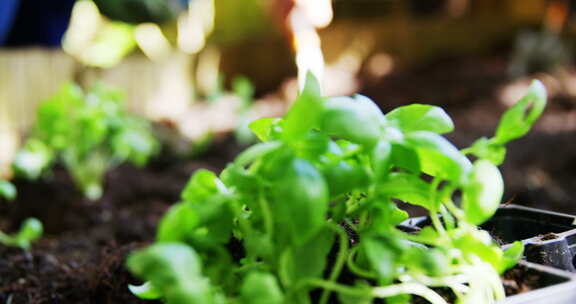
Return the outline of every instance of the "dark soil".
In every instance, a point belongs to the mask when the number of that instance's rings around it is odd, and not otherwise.
[[[15,248],[0,247],[0,303],[25,304],[56,303],[93,304],[108,303],[155,303],[148,301],[141,301],[131,294],[127,288],[128,283],[138,283],[125,269],[124,261],[128,253],[153,241],[157,223],[165,211],[179,199],[179,193],[194,171],[201,168],[219,171],[231,160],[239,150],[230,139],[218,143],[198,159],[189,161],[164,153],[162,157],[154,160],[146,169],[126,165],[112,170],[106,177],[105,195],[97,202],[87,201],[74,187],[70,178],[63,168],[55,167],[52,175],[37,182],[15,180],[19,195],[17,201],[9,204],[0,203],[0,230],[11,231],[17,229],[23,219],[32,216],[39,218],[45,225],[46,235],[34,244],[30,252]]]
[[[514,268],[509,270],[504,274],[502,278],[506,293],[507,296],[512,295],[523,293],[539,288],[543,287],[541,278],[536,273],[528,271],[522,266],[518,266]]]

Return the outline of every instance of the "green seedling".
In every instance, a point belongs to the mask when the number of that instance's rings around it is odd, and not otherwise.
[[[247,146],[255,141],[255,137],[249,127],[250,120],[248,114],[254,103],[254,87],[248,78],[241,76],[233,78],[232,87],[233,92],[240,100],[240,104],[238,110],[238,124],[234,132],[236,140],[241,146]]]
[[[39,106],[36,124],[30,137],[15,158],[14,168],[17,175],[33,179],[41,177],[54,162],[61,162],[67,168],[77,185],[87,197],[94,200],[100,198],[103,192],[102,185],[105,172],[120,163],[127,162],[140,166],[145,165],[151,156],[157,152],[159,145],[153,136],[148,122],[128,114],[123,108],[121,102],[123,95],[100,85],[85,93],[76,85],[69,84],[64,87],[54,96]]]
[[[434,304],[445,304],[446,300],[437,293],[438,288],[451,291],[457,303],[492,303],[505,297],[500,275],[517,263],[523,253],[523,246],[519,241],[504,251],[478,226],[494,214],[502,199],[503,181],[497,166],[502,161],[506,143],[525,134],[542,112],[547,98],[544,87],[536,80],[522,100],[505,113],[494,138],[481,140],[462,152],[441,135],[453,131],[454,124],[443,109],[429,105],[408,105],[385,114],[365,96],[326,98],[320,97],[317,81],[309,74],[305,88],[284,119],[257,119],[250,128],[262,142],[247,149],[218,176],[207,170],[196,171],[182,193],[181,201],[171,208],[160,223],[155,244],[131,254],[127,261],[128,268],[147,283],[130,288],[141,298],[161,298],[171,304],[250,303],[371,303],[378,299],[386,299],[386,303],[410,303],[412,296],[419,296]],[[406,233],[396,227],[409,216],[395,204],[399,200],[426,208],[433,224],[416,233]],[[474,155],[474,162],[465,156]]]
[[[27,250],[30,248],[32,242],[39,238],[43,232],[43,225],[38,219],[32,218],[27,218],[22,224],[19,231],[11,236],[0,231],[0,244],[8,246],[13,246],[20,247]],[[16,196],[16,188],[9,182],[4,180],[0,180],[0,197],[10,201],[14,200]]]

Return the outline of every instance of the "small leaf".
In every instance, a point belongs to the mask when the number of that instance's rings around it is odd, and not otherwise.
[[[326,135],[322,133],[314,131],[312,131],[307,134],[299,141],[294,143],[292,147],[294,149],[296,156],[312,161],[316,161],[324,154],[329,150],[330,138]]]
[[[438,134],[426,131],[409,133],[406,137],[406,143],[413,147],[417,152],[421,167],[423,172],[428,174],[434,176],[460,183],[470,170],[472,166],[470,162],[460,151],[444,138]]]
[[[183,201],[187,202],[196,203],[202,203],[209,199],[214,195],[222,192],[225,187],[222,183],[213,172],[203,169],[201,169],[196,171],[190,179],[182,192],[181,196]]]
[[[378,240],[370,238],[364,238],[361,243],[362,247],[371,266],[371,268],[375,270],[378,275],[380,285],[386,285],[391,284],[396,274],[396,268],[395,261],[396,255],[387,244],[384,244],[382,240]]]
[[[392,145],[388,141],[380,140],[375,146],[372,152],[372,164],[375,176],[377,180],[382,179],[389,171],[392,165]]]
[[[503,259],[503,254],[501,249],[493,243],[491,237],[488,232],[481,230],[468,230],[466,233],[460,234],[455,238],[453,238],[453,242],[454,246],[462,251],[465,256],[469,256],[471,255],[479,257],[484,261],[491,264],[496,270],[501,267]]]
[[[264,142],[268,141],[272,139],[276,139],[275,133],[279,132],[279,130],[274,130],[280,128],[279,125],[282,120],[279,118],[260,118],[250,123],[249,126],[250,130],[255,134],[260,141]]]
[[[424,131],[428,131],[440,134],[451,132],[454,128],[454,125],[451,119],[442,108],[430,105],[416,104],[411,104],[413,105],[403,106],[398,108],[386,114],[386,117],[391,124],[399,128],[404,132]]]
[[[214,303],[214,298],[211,292],[208,280],[202,276],[201,262],[196,252],[189,246],[177,243],[159,243],[132,253],[127,260],[127,267],[139,277],[148,281],[153,285],[155,289],[163,295],[169,304],[209,304]]]
[[[245,150],[236,158],[235,163],[240,166],[245,166],[264,156],[277,150],[283,147],[282,143],[278,141],[269,141],[254,145],[249,148]]]
[[[479,160],[475,162],[467,184],[463,187],[463,207],[467,220],[475,225],[479,225],[491,217],[496,211],[500,203],[503,193],[503,179],[497,167],[487,160]]]
[[[144,284],[140,285],[135,285],[129,284],[128,287],[131,292],[135,295],[141,299],[150,300],[159,299],[162,295],[160,292],[155,289],[154,288],[150,282],[145,282]]]
[[[335,164],[329,164],[321,171],[326,179],[330,194],[331,197],[337,197],[337,196],[351,191],[355,189],[367,186],[370,180],[367,172],[360,164],[350,161],[341,161]]]
[[[384,115],[372,101],[365,97],[361,96],[356,96],[355,98],[345,97],[337,97],[329,99],[325,104],[325,109],[321,117],[320,129],[331,136],[348,140],[354,143],[360,144],[370,148],[377,142],[380,135],[380,128],[384,120]]]
[[[416,269],[425,274],[434,277],[440,277],[450,273],[450,265],[448,257],[444,254],[439,249],[416,246],[410,246],[406,253],[402,257],[405,261],[412,269]]]
[[[242,167],[237,165],[236,163],[229,163],[220,175],[221,180],[227,187],[236,189],[238,192],[245,193],[257,193],[258,189],[259,183],[258,179]]]
[[[263,272],[251,272],[245,277],[240,291],[241,297],[241,303],[250,304],[280,304],[284,303],[284,297],[276,279],[272,274]]]
[[[397,143],[392,143],[392,148],[391,161],[394,166],[407,170],[413,173],[420,173],[421,171],[420,161],[416,150],[409,146],[409,145]]]
[[[506,149],[504,145],[498,144],[493,141],[495,140],[490,140],[484,137],[482,137],[474,142],[470,147],[464,150],[466,154],[471,154],[475,156],[480,159],[484,159],[489,161],[496,165],[500,165],[504,161],[506,154]]]
[[[518,101],[515,105],[505,112],[498,126],[495,137],[497,143],[503,144],[523,136],[528,132],[534,123],[540,116],[544,110],[547,99],[546,89],[540,81],[534,79],[525,96]]]
[[[283,271],[288,274],[290,282],[282,282],[290,284],[298,282],[306,278],[318,278],[322,276],[327,265],[327,257],[334,243],[334,234],[332,230],[324,226],[313,235],[305,242],[295,246],[288,247],[282,254],[281,261],[285,261],[281,267],[284,267]]]
[[[435,209],[430,197],[430,185],[415,175],[404,173],[391,173],[387,179],[378,184],[378,190],[381,195],[401,200],[412,204],[421,206],[428,209]]]
[[[188,237],[194,232],[194,229],[198,227],[200,220],[195,210],[191,208],[189,204],[184,203],[180,203],[172,206],[169,210],[162,218],[159,224],[157,232],[157,242],[185,242]]]
[[[49,147],[42,141],[32,138],[27,141],[24,147],[16,154],[13,165],[16,175],[24,177],[28,179],[34,180],[40,177],[46,168],[50,165],[53,160],[53,156]]]
[[[1,180],[0,181],[0,197],[2,197],[10,201],[14,200],[16,197],[17,191],[15,186],[11,183],[7,181]]]
[[[520,241],[515,241],[511,246],[504,251],[502,265],[499,269],[499,272],[502,273],[507,270],[515,266],[518,262],[523,256],[524,252],[524,244]]]
[[[320,91],[320,87],[317,79],[313,75],[312,73],[307,73],[306,82],[304,89],[290,109],[284,118],[283,131],[284,139],[288,142],[293,142],[299,139],[307,133],[313,128],[317,126],[324,106]]]
[[[17,246],[27,250],[30,248],[32,242],[40,238],[43,233],[43,225],[38,219],[34,218],[27,218],[22,224],[18,232],[13,235],[7,235],[1,232],[0,233],[0,243],[11,246]]]
[[[388,199],[389,200],[382,201],[378,200],[374,205],[370,211],[371,217],[370,227],[366,228],[372,232],[383,234],[390,233],[390,231],[395,229],[395,227],[406,220],[409,216],[407,212],[398,208],[397,205],[392,202]]]
[[[320,173],[312,164],[305,160],[296,158],[293,158],[285,163],[277,163],[277,166],[283,168],[283,174],[273,181],[275,186],[271,190],[273,201],[272,207],[275,219],[281,230],[287,233],[292,242],[299,244],[308,240],[311,236],[316,234],[326,221],[325,217],[328,209],[328,188],[323,176]]]

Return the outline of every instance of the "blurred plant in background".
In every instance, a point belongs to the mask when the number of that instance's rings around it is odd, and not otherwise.
[[[31,179],[36,179],[43,175],[54,162],[61,162],[69,171],[77,185],[89,199],[95,200],[101,197],[103,191],[102,186],[104,175],[108,169],[125,161],[138,166],[143,166],[158,151],[159,147],[148,122],[128,114],[121,104],[123,94],[100,85],[85,93],[77,86],[70,84],[63,88],[54,96],[39,106],[37,117],[37,121],[32,133],[15,159],[14,168],[17,175]]]

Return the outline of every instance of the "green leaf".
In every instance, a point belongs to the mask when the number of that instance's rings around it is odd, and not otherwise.
[[[404,173],[391,173],[386,180],[378,184],[378,188],[377,189],[380,194],[384,196],[398,199],[412,204],[421,206],[427,209],[435,209],[435,204],[437,203],[431,201],[430,192],[430,185],[415,175]]]
[[[150,300],[159,299],[162,295],[161,293],[154,288],[150,282],[145,282],[144,284],[140,285],[135,285],[129,284],[128,287],[131,292],[135,295],[141,299]]]
[[[0,181],[0,197],[2,197],[10,201],[14,200],[16,197],[17,191],[15,186],[11,183],[7,181],[1,180]]]
[[[130,162],[138,166],[142,166],[146,164],[151,156],[155,154],[159,149],[159,143],[152,134],[151,127],[146,121],[134,119],[126,118],[122,120],[121,127],[116,130],[110,139],[111,143],[112,153],[117,160],[122,161]]]
[[[243,194],[250,193],[257,193],[259,185],[259,180],[242,167],[234,163],[229,163],[220,175],[221,180],[227,187],[232,188]]]
[[[169,304],[209,304],[214,303],[214,296],[211,291],[208,280],[202,276],[201,262],[197,254],[191,247],[177,243],[159,243],[137,251],[131,254],[127,260],[127,267],[139,277],[150,282],[155,289],[163,295]]]
[[[391,284],[395,277],[396,273],[396,254],[388,244],[383,242],[385,241],[367,237],[363,239],[361,243],[363,249],[372,269],[378,274],[379,284],[384,285]]]
[[[440,249],[434,248],[428,248],[424,246],[416,246],[414,245],[409,247],[409,249],[402,257],[405,263],[413,270],[417,270],[426,275],[434,277],[441,277],[446,275],[451,272],[449,259]]]
[[[162,218],[159,224],[157,232],[157,242],[184,242],[194,231],[200,223],[199,217],[195,210],[188,204],[184,203],[180,203],[172,206],[169,210]]]
[[[530,129],[534,123],[541,115],[546,105],[547,97],[546,89],[540,81],[534,79],[525,96],[518,101],[515,105],[505,112],[498,126],[495,137],[496,142],[500,144],[504,144],[510,141],[524,136]]]
[[[286,233],[290,240],[296,244],[301,244],[317,233],[325,223],[328,206],[328,188],[323,176],[320,173],[312,164],[305,160],[296,158],[292,158],[285,163],[277,163],[273,166],[282,168],[283,174],[278,177],[274,182],[274,187],[270,189],[273,199],[272,210],[280,231]]]
[[[428,131],[440,134],[451,132],[454,128],[454,125],[451,119],[442,108],[430,105],[416,104],[409,105],[400,107],[386,114],[386,117],[390,123],[392,125],[397,127],[406,133],[417,131]]]
[[[391,168],[392,164],[392,145],[388,141],[380,140],[375,146],[372,152],[372,165],[376,179],[379,180],[383,178],[387,174]]]
[[[293,142],[301,138],[311,130],[317,126],[324,106],[323,98],[321,96],[319,83],[312,73],[307,73],[306,82],[304,89],[284,118],[283,131],[283,137],[288,142]]]
[[[256,135],[259,140],[265,142],[274,139],[278,139],[278,135],[281,131],[280,123],[283,121],[279,118],[260,118],[250,123],[249,126],[250,130]]]
[[[381,132],[380,129],[384,120],[384,116],[378,107],[372,101],[365,97],[357,95],[353,98],[347,97],[340,97],[330,98],[325,104],[325,108],[321,118],[320,129],[331,136],[348,140],[354,143],[360,144],[370,148],[375,145],[379,138]]]
[[[491,162],[496,165],[502,164],[505,158],[506,154],[506,150],[505,146],[497,143],[496,144],[494,140],[490,140],[484,137],[482,137],[474,142],[471,147],[467,148],[463,152],[474,155],[478,158],[487,160]]]
[[[193,203],[203,203],[212,198],[214,195],[225,192],[226,187],[222,183],[213,172],[203,169],[201,169],[196,171],[190,179],[182,192],[181,196],[183,201]]]
[[[516,241],[504,251],[503,259],[501,267],[498,269],[500,274],[507,270],[515,266],[518,262],[523,256],[524,252],[524,244],[520,241]]]
[[[44,142],[37,139],[31,138],[26,143],[22,149],[18,151],[12,164],[17,176],[21,176],[33,180],[39,178],[45,170],[49,167],[53,160],[53,154],[49,147]]]
[[[420,161],[416,150],[409,146],[404,144],[396,143],[392,143],[392,151],[391,160],[393,165],[400,168],[407,170],[413,173],[420,173],[421,171]]]
[[[313,161],[317,161],[321,157],[329,150],[330,138],[326,135],[316,131],[312,131],[307,134],[299,141],[294,143],[292,146],[296,155],[297,156],[309,160]]]
[[[476,225],[480,225],[492,216],[496,211],[500,203],[503,193],[504,186],[502,177],[497,167],[487,160],[479,160],[475,162],[467,184],[463,188],[463,208],[468,221]]]
[[[457,183],[461,183],[470,170],[472,166],[470,162],[460,151],[444,138],[438,134],[426,131],[421,131],[408,134],[405,139],[407,144],[414,148],[417,152],[421,167],[423,172],[433,176],[453,181]]]
[[[272,274],[263,272],[250,272],[244,279],[240,290],[241,298],[241,303],[250,304],[280,304],[284,303],[284,297],[276,279]]]
[[[307,278],[318,278],[322,276],[327,265],[327,257],[334,243],[334,234],[332,230],[325,226],[305,242],[299,245],[287,248],[281,255],[281,264],[282,272],[287,274],[289,282],[282,283],[290,285]]]
[[[386,200],[378,199],[372,208],[369,212],[371,216],[370,226],[366,229],[375,233],[385,234],[388,233],[396,228],[396,226],[405,221],[409,216],[407,212],[398,208],[397,205],[392,202],[388,199]]]
[[[453,243],[454,247],[459,249],[463,252],[464,256],[476,256],[480,258],[484,261],[491,264],[497,271],[501,266],[503,261],[503,254],[501,249],[492,242],[492,239],[488,232],[481,230],[475,230],[469,229],[466,233],[462,233],[453,237]]]
[[[335,164],[329,164],[322,169],[322,172],[327,182],[328,188],[329,186],[330,197],[334,198],[342,194],[347,193],[353,190],[365,187],[369,184],[370,180],[365,168],[356,162],[350,161],[341,161]]]
[[[254,145],[249,148],[245,150],[235,159],[235,163],[240,166],[245,166],[264,156],[282,148],[283,144],[278,141],[269,141]]]
[[[15,246],[20,247],[27,250],[30,248],[32,242],[40,238],[43,233],[43,225],[38,219],[34,218],[27,218],[22,224],[18,232],[13,235],[7,235],[1,232],[0,233],[0,243],[10,246]]]

